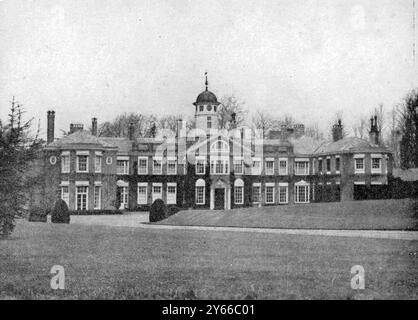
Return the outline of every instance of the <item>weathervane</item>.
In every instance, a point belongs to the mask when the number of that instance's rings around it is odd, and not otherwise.
[[[208,82],[207,73],[208,73],[206,70],[205,75],[206,79],[205,83],[206,87],[206,91],[208,91]]]

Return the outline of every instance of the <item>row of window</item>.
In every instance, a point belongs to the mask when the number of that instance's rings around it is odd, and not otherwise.
[[[75,206],[76,210],[88,210],[88,199],[89,193],[88,195],[89,186],[76,186],[75,201],[76,201]],[[101,209],[101,202],[102,186],[94,186],[94,191],[93,195],[94,199],[93,204],[94,209]],[[69,207],[69,186],[67,185],[65,186],[61,186],[61,199],[65,201]]]
[[[210,174],[229,174],[229,158],[210,158]],[[309,175],[309,159],[295,159],[295,175]],[[77,155],[76,168],[76,172],[88,172],[89,164],[89,155]],[[318,158],[318,172],[321,174],[325,172],[331,174],[331,158],[327,157],[326,159]],[[117,158],[117,174],[122,175],[129,175],[129,160]],[[381,173],[382,169],[382,160],[380,155],[371,156],[371,173]],[[356,155],[354,161],[355,173],[365,173],[365,168],[364,155]],[[148,174],[148,157],[138,157],[138,174],[143,175]],[[275,163],[274,158],[267,158],[265,161],[265,175],[275,175]],[[196,159],[195,171],[197,175],[202,175],[206,174],[206,159]],[[288,158],[280,158],[278,164],[279,166],[278,175],[288,175]],[[241,159],[233,159],[233,170],[235,174],[244,174],[244,161]],[[167,159],[167,175],[177,175],[177,161],[174,159]],[[70,155],[62,155],[61,162],[62,173],[70,173]],[[152,174],[162,174],[162,158],[153,158]],[[259,175],[262,171],[261,160],[253,158],[251,174]],[[94,172],[98,173],[102,172],[102,156],[96,155],[94,159]],[[335,157],[335,170],[338,175],[341,166],[340,157]],[[313,159],[314,163],[314,169],[316,159]]]

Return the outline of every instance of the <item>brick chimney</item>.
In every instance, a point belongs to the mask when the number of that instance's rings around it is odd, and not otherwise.
[[[52,143],[54,140],[54,133],[55,115],[55,111],[48,111],[47,114],[47,144]]]
[[[342,139],[343,137],[343,128],[341,119],[338,119],[338,120],[337,124],[334,124],[332,129],[332,133],[333,141],[335,142]]]
[[[293,125],[294,133],[295,138],[299,138],[305,134],[305,128],[304,124],[295,124]]]
[[[373,116],[375,117],[371,117],[370,122],[371,122],[369,134],[369,141],[374,144],[379,144],[379,132],[380,134],[377,124],[377,116]]]
[[[77,131],[82,131],[84,127],[83,124],[75,124],[71,123],[70,126],[70,130],[69,134],[71,134]]]
[[[97,128],[98,130],[97,123],[97,118],[93,117],[95,118],[92,118],[92,123],[91,132],[93,136],[97,136]]]
[[[134,127],[134,123],[130,123],[128,129],[128,136],[129,140],[134,140],[134,134],[135,130]]]

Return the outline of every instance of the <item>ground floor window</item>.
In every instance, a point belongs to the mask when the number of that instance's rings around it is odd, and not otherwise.
[[[176,183],[168,183],[167,186],[167,204],[176,204],[177,200],[176,202],[177,195],[176,194],[177,190]]]
[[[138,183],[137,192],[137,203],[141,205],[141,204],[143,205],[148,203],[147,196],[147,183]]]
[[[117,191],[117,195],[120,205],[119,209],[124,209],[128,207],[128,195],[129,195],[128,191],[128,186],[118,186]]]
[[[253,185],[252,190],[252,202],[255,203],[259,203],[261,199],[261,185],[256,184],[258,185]]]
[[[196,186],[196,204],[204,204],[205,202],[205,187],[203,186]]]
[[[268,204],[270,204],[274,203],[274,197],[275,187],[271,185],[266,185],[266,189],[265,191],[266,197],[266,201],[264,201]]]
[[[88,187],[86,186],[77,186],[76,189],[76,209],[79,210],[87,210],[88,206]]]
[[[240,186],[235,186],[234,189],[234,198],[235,204],[243,204],[243,191],[244,187]]]
[[[61,199],[65,201],[68,207],[69,205],[69,186],[62,186],[61,189]]]
[[[279,203],[283,204],[288,203],[288,185],[286,184],[281,184],[283,185],[279,185]]]
[[[95,186],[94,189],[94,209],[101,209],[101,186]]]
[[[296,185],[295,188],[295,202],[298,203],[308,203],[309,201],[309,185]]]
[[[162,184],[160,183],[156,184],[153,184],[152,189],[152,202],[153,202],[157,199],[162,199]]]

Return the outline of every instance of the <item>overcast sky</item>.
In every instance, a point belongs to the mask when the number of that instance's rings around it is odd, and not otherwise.
[[[204,87],[204,72],[208,71],[210,89],[219,97],[233,94],[251,110],[267,110],[277,116],[289,114],[307,124],[318,123],[322,128],[326,128],[337,110],[343,110],[343,120],[349,129],[357,116],[368,114],[381,102],[387,111],[403,98],[407,92],[418,84],[418,67],[413,65],[412,0],[338,1],[316,1],[182,0],[169,1],[89,0],[54,1],[40,0],[0,0],[0,118],[5,120],[12,95],[28,110],[28,116],[40,118],[42,133],[46,135],[46,111],[53,108],[56,112],[56,136],[60,129],[68,129],[70,121],[89,125],[93,116],[99,117],[99,122],[110,120],[121,112],[192,115],[194,108],[192,104]]]

